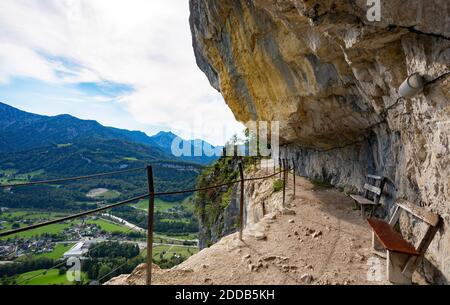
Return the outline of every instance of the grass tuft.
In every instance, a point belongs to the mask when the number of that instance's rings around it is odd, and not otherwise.
[[[282,190],[284,185],[284,181],[280,179],[276,179],[278,180],[273,181],[273,191],[274,193],[278,192]]]
[[[327,181],[320,179],[318,179],[314,178],[316,179],[311,179],[310,181],[315,187],[322,188],[330,188],[334,187]]]

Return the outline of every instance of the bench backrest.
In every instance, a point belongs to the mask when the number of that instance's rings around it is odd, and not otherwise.
[[[385,183],[385,179],[383,177],[369,174],[368,176],[367,174],[367,181],[364,185],[365,192],[364,193],[364,197],[369,199],[375,202],[376,203],[378,203],[381,197]],[[373,180],[373,182],[370,181]]]
[[[398,222],[402,210],[409,213],[428,224],[428,229],[424,236],[417,247],[417,251],[422,254],[426,251],[434,236],[437,231],[440,220],[440,216],[427,210],[424,208],[409,202],[403,199],[397,199],[395,207],[394,212],[389,222],[390,225],[393,226]]]
[[[439,220],[439,216],[438,215],[427,210],[422,207],[419,206],[409,202],[403,199],[400,199],[396,201],[396,205],[400,208],[407,212],[408,212],[421,220],[425,222],[429,225],[434,227],[438,225]]]

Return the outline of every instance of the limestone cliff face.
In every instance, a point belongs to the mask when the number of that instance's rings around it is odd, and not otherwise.
[[[238,187],[234,186],[231,190],[231,195],[228,204],[222,209],[218,211],[213,221],[207,221],[205,215],[200,215],[199,220],[199,248],[202,249],[210,246],[215,243],[219,241],[222,237],[235,232],[237,229],[239,210],[239,194]]]
[[[366,17],[367,1],[295,0],[190,0],[191,26],[194,48],[198,64],[208,77],[212,86],[221,92],[238,120],[245,122],[249,120],[280,121],[282,150],[283,155],[297,160],[299,174],[327,180],[337,186],[361,189],[365,173],[377,173],[391,179],[385,199],[388,214],[393,198],[402,197],[427,207],[443,216],[444,223],[429,249],[425,262],[421,267],[431,282],[446,283],[450,281],[450,189],[450,77],[437,78],[450,70],[450,5],[447,0],[382,1],[381,22],[369,22]],[[410,99],[397,101],[399,85],[413,72],[418,72],[429,82],[422,93]],[[404,219],[405,230],[421,231],[415,222]]]
[[[232,233],[236,231],[238,227],[239,205],[239,189],[237,185],[233,185],[211,190],[197,192],[195,201],[197,214],[199,223],[199,248],[202,249],[208,247],[217,242],[224,236]],[[220,184],[233,181],[237,179],[238,167],[238,160],[229,158],[221,158],[215,163],[213,168],[205,169],[201,176],[198,178],[198,187],[206,187],[212,184]]]

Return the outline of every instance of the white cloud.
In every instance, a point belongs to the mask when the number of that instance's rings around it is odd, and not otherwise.
[[[76,83],[105,81],[130,85],[136,90],[132,93],[119,97],[121,103],[140,124],[167,126],[175,131],[182,121],[191,126],[203,120],[204,129],[192,132],[195,137],[203,137],[215,143],[222,142],[222,130],[215,132],[217,123],[228,126],[233,133],[241,129],[241,125],[236,123],[233,115],[220,96],[209,84],[205,77],[195,64],[188,21],[189,13],[187,0],[46,0],[0,0],[0,84],[16,76],[25,76],[48,82]],[[182,136],[189,136],[184,129]],[[206,135],[201,135],[204,130],[208,131]]]
[[[7,83],[11,76],[28,77],[35,78],[49,82],[53,82],[56,81],[51,65],[31,50],[14,44],[4,42],[0,42],[0,83]]]

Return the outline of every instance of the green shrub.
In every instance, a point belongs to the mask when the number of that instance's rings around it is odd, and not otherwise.
[[[278,192],[282,190],[284,185],[284,181],[280,179],[276,179],[278,180],[273,181],[273,191],[274,193]]]
[[[319,179],[312,179],[310,180],[313,185],[320,188],[332,188],[333,186],[327,181]]]
[[[222,203],[221,202],[221,207],[225,208],[230,204],[232,197],[233,191],[233,187],[229,187],[227,191],[223,194],[221,199]]]

